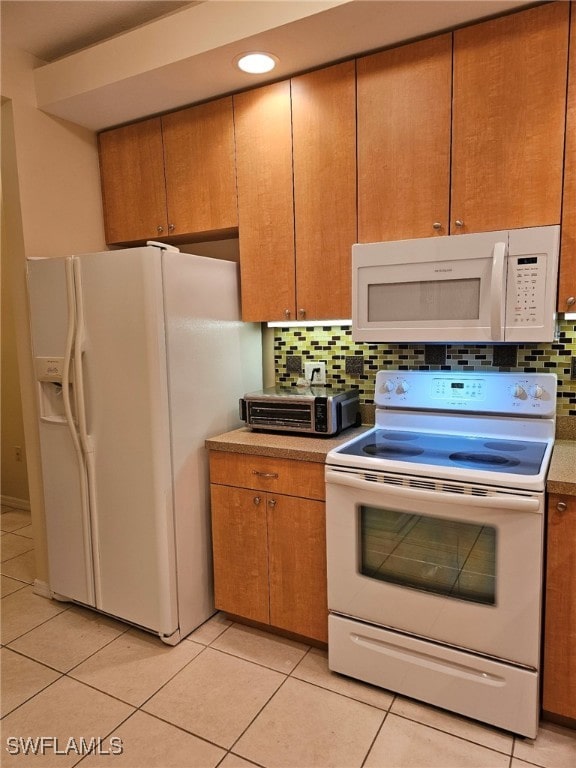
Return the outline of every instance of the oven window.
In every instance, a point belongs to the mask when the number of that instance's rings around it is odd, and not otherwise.
[[[490,605],[495,605],[496,557],[496,529],[492,527],[368,506],[360,506],[361,573],[375,579],[454,598]]]

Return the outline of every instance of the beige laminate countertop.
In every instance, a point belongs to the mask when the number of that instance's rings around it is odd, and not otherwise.
[[[246,427],[237,429],[206,440],[204,445],[211,450],[215,450],[316,462],[324,463],[328,452],[339,445],[359,435],[370,428],[366,426],[346,429],[336,437],[319,437],[261,432],[255,432]]]
[[[359,435],[371,427],[364,426],[348,429],[335,437],[318,437],[260,432],[255,432],[246,427],[237,429],[206,440],[205,445],[212,450],[216,450],[324,463],[327,453],[333,448]],[[576,440],[556,440],[549,470],[546,489],[549,493],[576,495]]]
[[[561,439],[555,441],[554,448],[549,470],[546,488],[549,493],[573,495],[576,496],[576,440],[567,440]]]

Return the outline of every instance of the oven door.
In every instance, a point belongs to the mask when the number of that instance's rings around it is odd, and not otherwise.
[[[537,669],[539,657],[544,507],[543,494],[415,478],[343,468],[326,467],[328,603],[331,612],[453,646],[485,654]]]

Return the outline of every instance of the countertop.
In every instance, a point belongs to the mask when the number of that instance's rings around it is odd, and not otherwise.
[[[550,493],[571,495],[576,496],[576,440],[571,440],[557,439],[555,443],[549,470],[546,489]]]
[[[328,452],[334,448],[366,431],[369,427],[363,426],[346,429],[335,437],[316,437],[278,433],[256,432],[244,427],[216,436],[205,441],[207,449],[299,460],[324,463]]]
[[[371,427],[363,426],[345,430],[338,436],[325,438],[286,434],[255,432],[248,428],[244,427],[208,439],[205,443],[206,447],[212,450],[216,450],[324,463],[327,453],[333,448],[359,435]],[[546,489],[550,493],[572,495],[576,496],[576,439],[557,439],[555,445],[549,470]]]

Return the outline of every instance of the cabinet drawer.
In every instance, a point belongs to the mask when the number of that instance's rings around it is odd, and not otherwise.
[[[320,463],[220,451],[210,451],[210,479],[212,483],[278,493],[286,495],[321,500],[325,500],[324,464]]]

